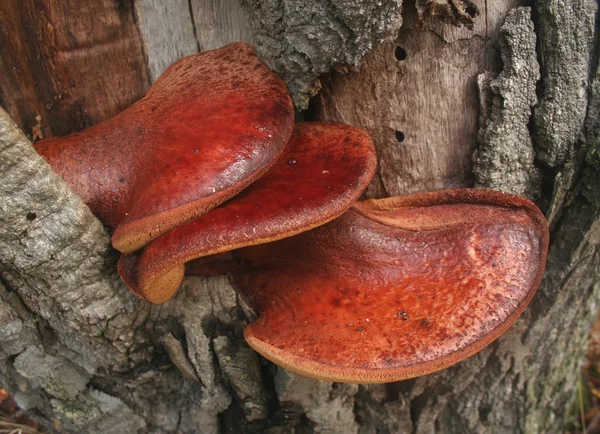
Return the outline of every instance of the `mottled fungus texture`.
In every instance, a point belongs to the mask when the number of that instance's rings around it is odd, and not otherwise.
[[[120,261],[119,270],[123,278],[135,293],[153,302],[162,302],[171,297],[181,283],[185,263],[194,259],[247,246],[270,242],[295,235],[324,224],[341,215],[357,200],[372,178],[376,168],[376,157],[372,141],[362,130],[347,125],[328,123],[298,123],[281,157],[269,172],[238,195],[219,207],[171,231],[149,244],[141,255],[124,255]]]
[[[280,155],[292,132],[294,116],[292,100],[284,83],[263,64],[249,44],[235,43],[219,49],[183,58],[168,68],[142,99],[118,115],[93,127],[72,135],[42,140],[36,146],[37,151],[46,158],[52,167],[84,200],[107,227],[114,230],[112,241],[114,247],[123,252],[133,252],[155,238],[226,201],[264,174]]]
[[[477,352],[502,334],[521,314],[535,293],[543,273],[548,243],[548,229],[543,215],[532,203],[517,196],[486,190],[462,189],[360,202],[336,220],[312,231],[273,243],[241,249],[236,255],[244,266],[234,274],[234,284],[261,316],[244,330],[249,344],[262,355],[279,365],[301,374],[323,380],[359,383],[378,383],[396,381],[426,374],[449,366]]]

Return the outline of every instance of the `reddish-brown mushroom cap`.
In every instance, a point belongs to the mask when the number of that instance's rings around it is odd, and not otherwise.
[[[122,252],[132,252],[171,229],[213,208],[236,194],[264,174],[280,155],[292,132],[294,116],[293,104],[284,83],[262,63],[251,46],[240,42],[219,49],[184,58],[169,67],[151,88],[145,97],[120,114],[98,125],[73,135],[43,140],[36,145],[37,150],[86,202],[94,213],[109,227],[116,229],[112,238],[113,246]]]
[[[152,288],[148,289],[138,285],[138,277],[139,263],[141,254],[137,252],[130,254],[123,254],[118,261],[117,268],[119,275],[128,288],[139,297],[156,304],[164,303],[169,300],[180,285],[183,279],[185,272],[185,264],[179,264],[168,270],[154,280]]]
[[[138,270],[130,266],[119,268],[126,282],[138,281],[133,291],[151,301],[168,299],[176,290],[180,282],[165,280],[163,276],[193,259],[243,247],[277,240],[297,234],[329,222],[347,210],[358,198],[373,176],[376,166],[376,156],[372,142],[366,133],[348,125],[325,123],[301,123],[296,125],[291,139],[280,158],[270,171],[240,194],[221,206],[171,231],[149,244],[141,255]],[[133,258],[123,258],[131,264],[137,263]]]
[[[359,383],[375,383],[395,381],[426,374],[447,367],[478,351],[498,337],[517,319],[533,296],[543,273],[548,243],[548,230],[543,215],[531,202],[515,196],[491,191],[466,189],[360,202],[335,221],[309,232],[277,242],[243,249],[235,253],[246,266],[234,274],[234,283],[261,317],[245,329],[245,337],[253,348],[274,362],[293,371],[318,379]]]

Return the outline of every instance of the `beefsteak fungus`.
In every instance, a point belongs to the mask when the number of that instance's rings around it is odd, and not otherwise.
[[[347,125],[326,123],[305,123],[297,124],[291,139],[277,163],[261,178],[225,204],[174,229],[149,244],[140,254],[123,255],[119,264],[119,272],[126,283],[135,293],[152,302],[161,303],[170,298],[179,287],[184,274],[184,264],[194,259],[251,245],[266,243],[295,235],[326,223],[342,214],[357,200],[372,178],[376,167],[376,156],[371,139],[361,130]]]
[[[396,381],[440,370],[473,354],[501,335],[522,313],[540,284],[548,247],[548,227],[542,214],[531,202],[513,195],[486,190],[460,189],[355,203],[375,172],[376,158],[372,141],[363,131],[343,124],[300,123],[294,128],[293,102],[283,82],[260,61],[251,46],[239,43],[179,60],[165,71],[143,99],[115,117],[80,133],[40,141],[35,147],[113,232],[112,244],[124,254],[119,263],[119,273],[131,290],[148,301],[161,304],[173,295],[182,281],[187,260],[208,258],[206,269],[218,270],[231,259],[236,265],[229,269],[238,290],[261,316],[244,331],[249,344],[271,361],[302,374],[323,380],[368,383]],[[230,251],[231,256],[212,262],[208,256]]]
[[[133,252],[159,236],[226,201],[263,175],[275,162],[282,152],[292,133],[294,118],[293,103],[285,84],[262,63],[251,46],[243,43],[234,43],[223,48],[183,58],[169,67],[149,90],[146,96],[118,115],[90,128],[68,136],[45,139],[36,144],[37,151],[46,158],[52,167],[85,201],[107,227],[114,230],[111,243],[120,252]]]
[[[243,249],[235,253],[244,265],[234,273],[234,284],[261,316],[245,329],[245,337],[252,347],[273,362],[303,375],[324,380],[357,383],[378,383],[396,381],[426,374],[450,366],[482,349],[509,328],[523,311],[537,290],[544,269],[548,244],[548,228],[543,215],[532,203],[520,197],[488,190],[462,189],[360,202],[333,222],[303,234],[277,242]]]

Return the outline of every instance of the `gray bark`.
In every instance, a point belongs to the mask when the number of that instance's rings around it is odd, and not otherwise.
[[[474,166],[475,186],[483,188],[494,188],[499,190],[521,195],[533,200],[539,198],[541,183],[541,172],[534,164],[535,154],[532,140],[529,134],[528,125],[531,114],[531,108],[537,103],[536,86],[539,76],[539,67],[536,57],[536,37],[528,9],[518,9],[509,13],[501,30],[500,43],[503,66],[503,71],[494,79],[489,71],[477,77],[480,91],[480,116],[479,147],[474,156]]]
[[[539,16],[540,56],[542,63],[544,79],[544,93],[534,116],[536,126],[535,131],[538,147],[538,160],[553,168],[560,168],[568,159],[573,157],[585,121],[588,102],[586,96],[589,90],[589,75],[593,66],[591,61],[595,43],[595,38],[597,3],[592,1],[578,0],[566,4],[556,1],[536,2],[536,11]]]
[[[382,0],[375,2],[367,0],[334,0],[325,2],[318,0],[292,0],[278,1],[242,0],[257,27],[256,42],[260,53],[270,67],[284,79],[293,95],[296,105],[301,109],[307,109],[309,98],[317,93],[320,88],[319,76],[337,65],[358,65],[377,43],[394,37],[401,24],[401,0]]]
[[[511,330],[480,353],[455,366],[432,375],[395,384],[362,386],[322,382],[301,377],[263,361],[244,342],[241,331],[254,314],[238,297],[226,278],[187,278],[175,298],[161,306],[151,306],[131,295],[118,280],[107,233],[84,205],[47,166],[4,112],[0,117],[0,380],[23,408],[56,432],[183,432],[199,432],[464,433],[561,432],[565,409],[572,398],[589,328],[599,301],[600,191],[600,75],[594,26],[598,7],[594,0],[571,2],[539,0],[534,27],[525,8],[510,12],[502,30],[487,14],[484,25],[475,17],[474,32],[457,30],[432,18],[418,31],[403,28],[399,44],[410,39],[415,51],[436,48],[447,66],[477,52],[471,42],[489,54],[497,40],[502,59],[498,70],[487,56],[468,65],[468,77],[451,97],[473,102],[477,76],[486,68],[492,70],[481,89],[483,108],[475,170],[485,186],[538,196],[553,226],[546,276],[531,306]],[[263,52],[273,57],[277,71],[284,71],[300,107],[305,104],[315,78],[339,63],[354,64],[401,25],[400,1],[366,2],[354,1],[310,2],[304,11],[294,2],[244,2],[245,10],[224,11],[218,2],[195,0],[152,16],[152,0],[137,1],[137,23],[145,44],[151,78],[177,57],[232,38],[238,21],[248,19]],[[405,119],[413,119],[415,140],[430,133],[429,127],[402,113],[403,105],[393,103],[383,119],[366,109],[357,121],[372,130],[384,166],[368,193],[373,196],[429,187],[418,176],[443,166],[444,146],[462,158],[473,153],[472,142],[443,144],[453,129],[434,130],[439,157],[412,161],[413,166],[402,166],[400,145],[387,139]],[[344,90],[343,81],[379,77],[377,83],[367,81],[366,92],[351,87],[361,101],[348,107],[375,107],[388,74],[400,82],[407,71],[391,66],[381,70],[382,53],[394,52],[395,44],[390,43],[366,58],[364,67],[326,82],[328,87]],[[344,106],[347,96],[325,89],[318,116],[351,118]],[[466,110],[459,137],[477,138],[476,111]],[[461,163],[462,176],[434,186],[469,185],[470,165]],[[541,83],[537,83],[533,28],[540,48]],[[204,33],[197,27],[199,10],[217,31]],[[440,80],[424,99],[438,105],[435,87],[458,85]],[[406,184],[398,177],[402,170],[410,170],[414,179]]]

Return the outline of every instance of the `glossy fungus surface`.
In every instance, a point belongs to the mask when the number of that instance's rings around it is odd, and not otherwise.
[[[548,229],[543,215],[531,202],[516,196],[490,191],[464,189],[361,202],[334,221],[312,231],[273,243],[243,249],[235,253],[244,266],[234,274],[234,283],[261,317],[245,329],[245,338],[254,349],[276,363],[298,373],[323,380],[362,383],[390,382],[426,374],[447,367],[478,351],[500,335],[517,319],[533,296],[539,284],[544,268],[548,243]]]
[[[347,210],[358,198],[373,176],[376,166],[376,157],[372,141],[362,130],[347,125],[327,123],[298,123],[295,128],[291,139],[277,163],[261,178],[238,195],[219,207],[171,231],[149,244],[138,259],[122,258],[132,264],[138,263],[138,268],[121,266],[120,271],[129,275],[123,277],[126,282],[138,281],[134,291],[149,300],[162,300],[174,293],[180,283],[163,277],[193,259],[242,247],[282,239],[327,223]]]
[[[123,252],[135,251],[151,240],[229,199],[264,174],[280,155],[292,132],[294,119],[293,103],[284,83],[262,63],[251,46],[243,43],[235,43],[219,49],[183,58],[169,67],[150,89],[145,97],[120,114],[100,124],[70,136],[51,138],[37,142],[36,148],[49,162],[54,170],[84,199],[94,213],[110,228],[115,230],[112,238],[113,246]]]

